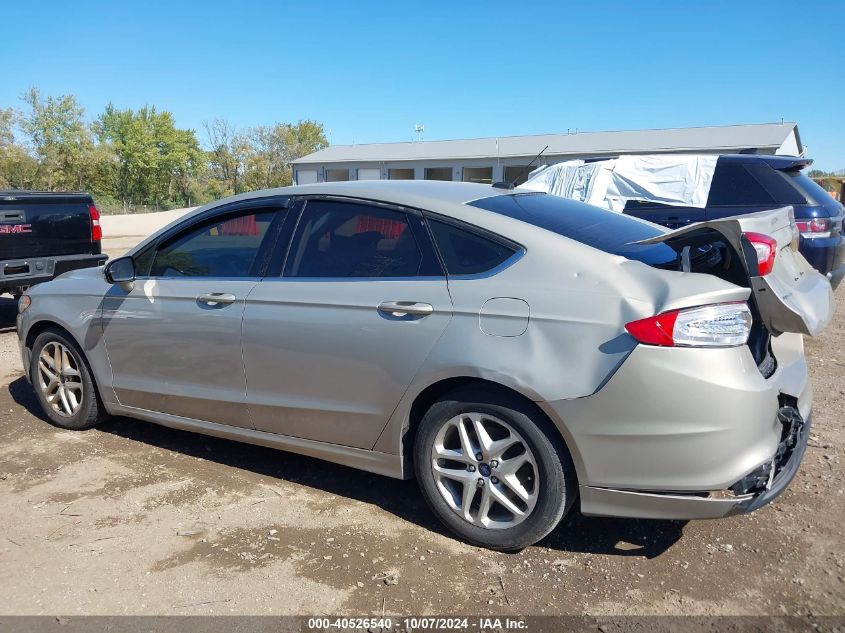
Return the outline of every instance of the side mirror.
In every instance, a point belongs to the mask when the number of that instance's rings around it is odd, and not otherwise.
[[[106,264],[104,271],[105,278],[109,283],[116,284],[129,284],[135,280],[135,267],[133,258],[129,256],[124,256],[113,260]]]

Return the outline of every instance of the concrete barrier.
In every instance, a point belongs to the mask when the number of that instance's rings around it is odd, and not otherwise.
[[[140,214],[114,215],[102,215],[101,222],[104,238],[131,237],[145,237],[162,228],[171,222],[194,210],[196,207],[157,212]]]

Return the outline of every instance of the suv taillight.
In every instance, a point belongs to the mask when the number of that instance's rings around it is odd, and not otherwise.
[[[93,242],[98,242],[102,240],[102,231],[100,223],[100,214],[97,208],[93,204],[88,206],[91,223],[91,238]]]
[[[750,242],[756,251],[758,268],[758,275],[763,276],[772,272],[777,251],[777,243],[775,239],[770,236],[764,234],[752,232],[745,232],[744,235]]]
[[[796,225],[803,238],[826,238],[831,236],[831,224],[829,219],[825,218],[810,218],[812,219],[798,220],[794,221]]]
[[[639,342],[650,345],[673,347],[731,347],[745,344],[749,336],[752,320],[751,312],[745,302],[719,304],[669,311],[650,317],[631,322],[625,325],[626,331]]]

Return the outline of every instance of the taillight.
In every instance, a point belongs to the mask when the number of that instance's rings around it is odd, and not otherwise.
[[[826,238],[831,236],[831,224],[829,218],[812,218],[804,220],[796,220],[795,223],[799,231],[804,238]]]
[[[751,312],[745,302],[718,304],[670,311],[654,316],[631,322],[625,325],[626,331],[639,342],[650,345],[673,347],[726,347],[744,345],[748,338],[752,322]]]
[[[100,223],[100,214],[97,208],[93,204],[88,206],[91,223],[91,238],[93,242],[98,242],[102,240],[102,231]]]
[[[777,243],[775,239],[770,236],[764,234],[752,232],[743,233],[757,252],[758,275],[763,276],[772,272],[777,251]]]

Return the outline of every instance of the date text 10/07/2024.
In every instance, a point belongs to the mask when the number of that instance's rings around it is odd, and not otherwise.
[[[338,618],[316,617],[307,619],[307,629],[312,630],[330,630],[334,629],[343,630],[372,630],[391,631],[396,624],[406,631],[423,630],[454,630],[458,631],[465,630],[513,630],[518,631],[527,629],[527,623],[524,619],[509,617],[484,617],[478,618],[421,616],[419,617],[405,617],[394,622],[392,618],[386,617],[358,618],[354,617]]]

